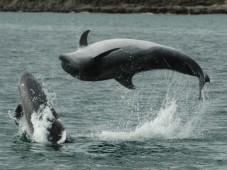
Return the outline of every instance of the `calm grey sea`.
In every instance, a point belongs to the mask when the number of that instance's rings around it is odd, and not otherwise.
[[[227,19],[227,15],[153,15],[148,13],[140,14],[125,14],[57,13],[0,13],[0,145],[0,169],[42,169],[115,169],[119,170],[130,169],[227,169]],[[94,82],[86,82],[73,78],[62,70],[58,56],[62,53],[76,51],[81,33],[88,29],[92,30],[88,39],[89,43],[112,38],[127,38],[147,40],[179,49],[188,54],[199,63],[205,72],[210,76],[211,82],[204,87],[203,100],[198,100],[199,92],[198,79],[194,77],[183,75],[172,71],[160,70],[144,72],[136,75],[132,80],[138,89],[128,90],[113,80]],[[20,135],[14,122],[9,116],[14,110],[19,102],[18,81],[22,70],[30,71],[48,91],[48,96],[59,115],[67,130],[67,134],[71,142],[59,147],[26,141]]]

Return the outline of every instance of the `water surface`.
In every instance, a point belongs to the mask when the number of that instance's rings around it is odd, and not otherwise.
[[[72,13],[65,14],[55,13],[0,13],[0,92],[1,96],[0,105],[1,124],[0,143],[0,169],[58,169],[208,169],[227,169],[227,120],[226,116],[227,104],[226,92],[227,88],[227,29],[226,15],[163,15],[141,14],[106,14]],[[86,82],[75,79],[62,70],[58,56],[62,53],[76,51],[81,33],[88,29],[92,30],[88,39],[89,43],[112,38],[130,38],[147,40],[179,49],[188,54],[199,63],[206,73],[210,76],[211,84],[207,84],[204,89],[204,100],[198,100],[199,93],[198,78],[184,75],[170,71],[151,71],[138,74],[132,79],[137,90],[129,90],[123,87],[113,80],[94,82]],[[71,142],[58,147],[44,144],[26,141],[20,136],[16,126],[8,114],[13,112],[19,102],[18,82],[20,74],[24,70],[31,72],[48,91],[48,95],[65,126]]]

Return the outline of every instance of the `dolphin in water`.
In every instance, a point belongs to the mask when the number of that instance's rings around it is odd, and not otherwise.
[[[48,133],[44,134],[47,141],[52,143],[55,144],[59,144],[65,142],[66,138],[66,131],[55,110],[49,103],[47,99],[47,97],[42,87],[34,77],[31,73],[24,71],[21,76],[19,81],[19,85],[20,103],[17,107],[14,114],[15,119],[15,123],[18,125],[20,121],[21,118],[23,118],[26,129],[26,133],[30,136],[31,136],[38,130],[35,124],[34,120],[41,122],[42,121],[40,125],[44,126],[45,130]]]
[[[130,39],[112,39],[100,41],[89,45],[88,46],[87,37],[90,31],[91,30],[87,30],[81,35],[79,43],[80,45],[78,49],[74,52],[70,53],[62,54],[58,57],[60,58],[62,67],[64,71],[81,80],[90,81],[98,81],[103,80],[114,79],[124,86],[130,89],[134,89],[135,87],[132,82],[132,77],[137,73],[154,69],[167,69],[179,72],[185,74],[198,77],[199,79],[200,99],[201,97],[201,91],[206,82],[210,82],[209,76],[205,74],[199,64],[186,54],[180,51],[173,48],[157,44],[152,42],[140,40]]]

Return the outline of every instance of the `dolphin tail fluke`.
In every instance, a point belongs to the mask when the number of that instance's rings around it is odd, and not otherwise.
[[[202,95],[202,90],[206,82],[209,82],[210,84],[210,79],[208,75],[205,73],[204,72],[204,77],[202,78],[200,78],[200,86],[199,99],[201,99]]]
[[[206,73],[205,76],[205,83],[208,82],[210,83],[210,79],[208,75]]]

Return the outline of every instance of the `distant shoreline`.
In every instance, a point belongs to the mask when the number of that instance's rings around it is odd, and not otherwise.
[[[161,13],[162,14],[168,13],[177,14],[227,14],[227,0],[200,0],[199,2],[195,0],[193,1],[185,0],[177,1],[177,0],[169,2],[166,0],[161,0],[157,1],[153,0],[144,0],[138,3],[132,3],[131,1],[123,0],[122,1],[118,0],[113,1],[103,0],[96,1],[88,0],[90,1],[83,0],[77,1],[79,0],[75,0],[55,1],[45,0],[41,2],[33,0],[0,0],[0,11],[3,12],[60,12],[64,13],[71,12],[85,12],[108,13],[145,13],[147,12],[157,14]]]

